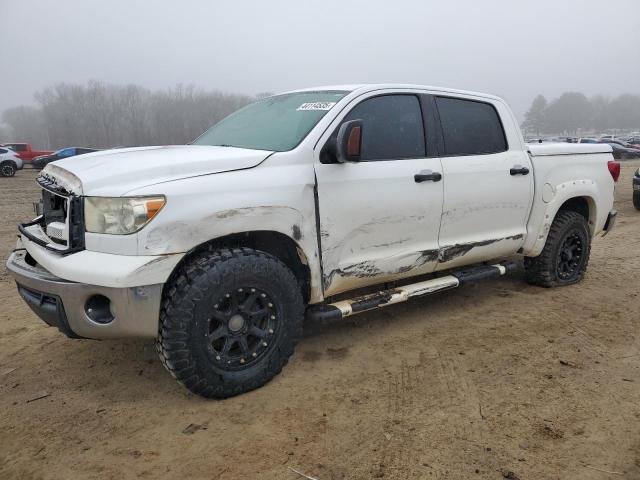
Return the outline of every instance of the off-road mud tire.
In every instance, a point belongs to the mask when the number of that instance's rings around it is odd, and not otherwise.
[[[198,254],[182,265],[165,287],[161,309],[157,347],[162,363],[179,382],[193,393],[209,398],[227,398],[261,387],[281,371],[294,351],[295,345],[302,332],[304,305],[299,283],[293,273],[278,259],[264,252],[246,248],[206,251]],[[241,359],[243,365],[227,366],[210,339],[212,324],[219,321],[211,318],[211,312],[216,311],[221,298],[229,297],[228,293],[241,290],[258,291],[273,309],[268,316],[269,320],[277,317],[273,334],[264,339],[269,346],[263,347],[261,341],[258,348],[263,348],[257,358]],[[227,320],[227,336],[231,331],[231,323]],[[267,303],[261,304],[257,307],[267,308]],[[247,326],[252,321],[246,318]]]
[[[591,238],[587,222],[583,216],[574,211],[560,210],[556,216],[552,224],[543,250],[538,257],[526,257],[524,263],[527,283],[544,287],[553,287],[573,284],[582,280],[587,269],[591,245]],[[570,236],[577,236],[581,244],[581,257],[573,272],[566,278],[562,278],[558,273],[558,264],[563,246]]]

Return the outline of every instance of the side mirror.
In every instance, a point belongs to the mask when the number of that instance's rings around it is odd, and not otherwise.
[[[360,161],[361,152],[362,130],[362,120],[352,120],[344,123],[339,127],[337,138],[337,155],[336,155],[338,162],[343,163],[350,161]]]

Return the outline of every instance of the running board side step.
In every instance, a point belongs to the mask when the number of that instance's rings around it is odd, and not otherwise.
[[[366,311],[406,301],[410,299],[423,296],[450,289],[456,288],[467,283],[504,275],[516,268],[515,262],[509,261],[491,265],[479,265],[452,272],[448,275],[416,283],[332,303],[313,305],[307,309],[307,319],[314,321],[333,321]]]

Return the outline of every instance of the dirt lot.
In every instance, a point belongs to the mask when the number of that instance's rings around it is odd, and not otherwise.
[[[638,274],[640,270],[640,213],[632,208],[630,178],[640,162],[625,162],[617,193],[618,227],[610,236],[595,240],[588,276],[578,285],[552,291],[528,286],[522,281],[522,273],[363,315],[336,325],[307,325],[306,334],[285,372],[261,390],[225,401],[209,401],[193,396],[175,382],[157,360],[152,342],[70,340],[38,320],[19,298],[3,265],[14,244],[17,221],[31,218],[31,202],[37,195],[33,171],[20,171],[15,178],[0,178],[0,261],[0,479],[85,478],[303,479],[292,468],[320,480],[339,479],[640,479],[640,306]]]

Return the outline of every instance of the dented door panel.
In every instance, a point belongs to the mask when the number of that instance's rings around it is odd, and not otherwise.
[[[441,171],[440,160],[435,158],[336,164],[316,164],[316,173],[318,180],[320,234],[323,268],[323,284],[325,297],[363,286],[431,272],[437,264],[438,252],[438,235],[442,203],[442,182],[415,183],[413,176],[423,170]]]

